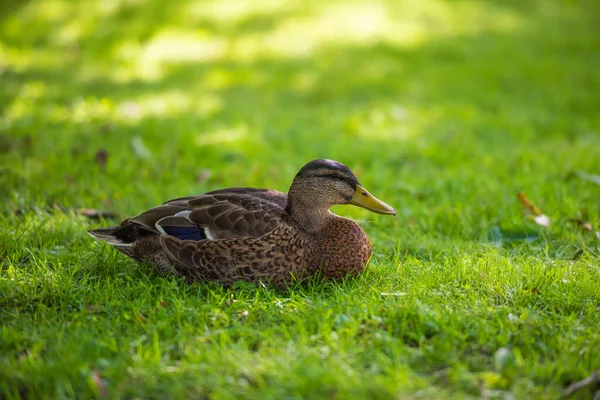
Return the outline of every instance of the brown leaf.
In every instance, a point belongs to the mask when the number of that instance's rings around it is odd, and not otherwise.
[[[30,350],[27,348],[25,348],[19,355],[18,359],[21,361],[25,360],[30,354]]]
[[[101,149],[96,152],[95,157],[95,161],[100,167],[103,171],[106,167],[107,162],[108,158],[108,153],[105,149]]]
[[[199,183],[202,182],[206,181],[211,178],[213,174],[211,169],[203,169],[201,170],[200,170],[196,176],[195,181]]]
[[[573,383],[566,388],[563,392],[563,397],[569,397],[576,393],[579,390],[586,387],[594,384],[600,382],[600,370],[596,370],[591,374],[587,377],[579,381]]]
[[[537,216],[542,214],[541,210],[534,204],[529,200],[527,198],[524,192],[518,192],[517,197],[521,203],[523,208],[523,212],[525,216],[527,216],[532,215]]]
[[[100,211],[96,209],[83,208],[76,210],[76,214],[84,216],[90,219],[96,220],[103,219],[112,219],[117,218],[118,215],[114,212],[108,211]]]
[[[592,232],[596,238],[600,239],[600,231],[595,231],[595,233],[592,224],[582,219],[577,218],[579,219],[570,219],[570,223],[571,222],[577,225],[582,229],[589,232]]]
[[[100,396],[104,396],[106,392],[106,386],[104,382],[101,377],[100,373],[97,369],[93,369],[91,372],[91,378],[98,390],[98,392]]]
[[[532,202],[528,200],[524,192],[519,192],[517,195],[518,200],[521,202],[522,208],[522,212],[525,217],[532,220],[539,225],[546,227],[550,226],[551,221],[549,217],[543,214],[541,210]]]
[[[592,225],[588,222],[587,222],[582,219],[570,219],[570,223],[571,222],[577,225],[583,229],[591,232],[593,229]]]
[[[103,134],[109,134],[112,132],[113,128],[111,124],[109,123],[104,123],[100,128],[100,132]]]
[[[538,289],[535,287],[534,286],[531,290],[531,293],[534,294],[538,294]]]
[[[160,303],[161,307],[166,308],[168,305],[169,304],[165,301],[161,300]]]
[[[238,301],[234,299],[229,299],[225,301],[225,303],[227,306],[231,306],[234,303]]]

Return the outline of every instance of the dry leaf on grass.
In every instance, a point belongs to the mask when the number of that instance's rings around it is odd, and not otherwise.
[[[102,150],[98,150],[95,154],[95,161],[98,166],[102,169],[104,170],[106,167],[107,162],[108,158],[108,152],[104,149],[100,149]]]
[[[547,227],[550,226],[550,218],[544,214],[542,212],[538,207],[527,198],[524,192],[520,192],[516,195],[522,205],[522,210],[524,217],[534,221],[536,223],[541,226]]]
[[[532,242],[536,240],[540,237],[539,233],[526,231],[522,230],[504,230],[498,226],[494,226],[489,229],[487,235],[488,241],[501,245],[509,243],[528,241],[526,242]]]
[[[593,183],[597,185],[600,185],[600,176],[595,174],[593,174],[583,171],[579,171],[575,170],[577,171],[572,171],[567,175],[567,179],[573,177],[579,178],[579,179]]]
[[[593,232],[596,238],[600,239],[600,230],[594,232],[594,229],[591,223],[579,218],[580,219],[570,219],[570,223],[571,222],[578,226],[582,229],[589,232]]]
[[[141,136],[136,136],[131,139],[130,144],[133,152],[135,156],[139,159],[144,160],[148,160],[153,157],[152,153],[148,148],[144,142]]]
[[[211,178],[213,174],[212,170],[208,169],[201,169],[197,174],[195,178],[195,181],[199,183],[202,182],[206,181]]]
[[[573,395],[581,389],[600,382],[600,370],[596,370],[591,374],[587,377],[579,381],[573,383],[566,388],[563,392],[563,397],[569,397]]]
[[[101,376],[99,371],[97,369],[93,369],[91,373],[91,378],[93,382],[98,390],[98,394],[101,396],[104,396],[106,392],[106,387],[104,382]]]

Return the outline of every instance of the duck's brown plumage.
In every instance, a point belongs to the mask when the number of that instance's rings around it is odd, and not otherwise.
[[[340,278],[346,275],[360,273],[366,265],[371,254],[371,243],[359,225],[349,219],[334,215],[328,210],[332,205],[352,203],[385,214],[395,214],[395,210],[376,199],[360,186],[357,179],[348,168],[334,161],[316,160],[309,163],[298,173],[291,186],[289,195],[273,190],[242,188],[223,189],[197,196],[175,199],[126,220],[118,227],[98,229],[90,232],[93,237],[108,242],[135,259],[151,263],[190,280],[216,281],[228,286],[238,280],[269,282],[280,287],[295,279],[300,280],[319,273],[328,278]]]

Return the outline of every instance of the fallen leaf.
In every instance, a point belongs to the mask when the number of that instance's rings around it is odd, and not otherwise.
[[[541,210],[534,204],[530,201],[527,198],[524,192],[518,192],[517,197],[521,203],[523,207],[523,213],[527,216],[531,215],[532,214],[537,216],[538,215],[542,214]]]
[[[534,294],[538,294],[538,289],[535,287],[534,286],[531,290],[531,293]]]
[[[239,314],[243,317],[247,317],[249,314],[248,310],[245,309]]]
[[[103,134],[109,134],[112,132],[113,128],[111,124],[109,123],[104,123],[100,128],[100,132]]]
[[[541,215],[540,215],[533,217],[534,222],[535,222],[539,225],[546,227],[550,226],[550,218],[547,216],[543,214]]]
[[[97,389],[100,396],[104,396],[105,394],[106,389],[105,384],[102,378],[101,377],[100,373],[97,369],[93,369],[91,373],[91,378]]]
[[[582,219],[570,219],[570,223],[571,222],[579,226],[583,229],[591,232],[593,229],[592,225],[588,222],[587,222]]]
[[[139,159],[148,160],[152,158],[152,153],[145,144],[143,140],[140,136],[136,136],[131,139],[130,144],[132,148],[134,155]]]
[[[32,143],[32,138],[30,134],[26,134],[22,139],[12,139],[5,137],[0,137],[0,152],[7,152],[13,150],[23,150],[27,151],[31,149]]]
[[[227,306],[231,306],[232,304],[237,302],[237,300],[233,299],[229,299],[225,301],[225,303]]]
[[[494,242],[499,245],[507,243],[520,242],[524,241],[531,242],[539,238],[539,234],[534,232],[511,230],[503,230],[498,226],[494,226],[489,229],[487,234],[489,242]]]
[[[580,248],[573,254],[572,258],[571,256],[571,261],[575,261],[577,260],[584,254],[584,250]]]
[[[30,350],[26,348],[19,354],[18,360],[21,361],[25,360],[30,354]]]
[[[108,158],[108,152],[104,149],[100,149],[102,150],[98,150],[95,154],[95,160],[96,164],[100,166],[100,168],[104,170],[106,167],[107,162]]]
[[[161,299],[160,303],[161,307],[165,308],[169,305],[168,304],[166,301],[162,301]]]
[[[538,224],[538,225],[546,227],[550,226],[550,218],[542,213],[542,212],[535,204],[528,200],[524,192],[520,192],[516,195],[522,205],[522,209],[523,215],[527,218],[532,220]]]
[[[211,178],[213,174],[211,169],[203,169],[201,170],[200,170],[196,176],[195,181],[199,183],[202,182],[206,181]]]
[[[563,397],[569,397],[576,393],[579,390],[586,387],[594,384],[600,382],[600,370],[596,370],[591,374],[587,377],[579,381],[573,383],[568,386],[563,392]]]
[[[594,231],[594,229],[592,225],[588,222],[583,219],[577,218],[579,219],[570,219],[570,222],[574,223],[580,227],[584,230],[590,232],[592,232],[596,238],[600,239],[600,231]]]
[[[567,178],[574,177],[593,183],[597,185],[600,185],[600,176],[595,174],[593,174],[583,171],[579,171],[575,170],[577,171],[572,171],[568,174]]]
[[[117,214],[115,212],[107,211],[100,211],[95,209],[83,208],[85,209],[81,209],[75,210],[76,214],[84,216],[90,219],[98,220],[99,219],[112,219],[117,218]]]

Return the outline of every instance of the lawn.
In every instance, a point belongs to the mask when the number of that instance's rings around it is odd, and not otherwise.
[[[1,3],[0,12],[0,399],[73,398],[147,399],[286,398],[557,398],[571,384],[600,369],[600,197],[600,3],[592,0],[552,1],[320,1],[288,0],[232,1],[45,0]],[[337,206],[333,212],[356,219],[372,239],[375,252],[364,275],[336,282],[318,281],[282,290],[240,283],[227,290],[215,284],[191,284],[156,272],[91,239],[85,230],[110,225],[169,199],[231,186],[269,187],[286,192],[297,169],[313,158],[332,158],[347,164],[371,193],[398,209],[398,217],[380,216],[355,207]],[[517,199],[521,191],[550,219],[547,224]],[[574,398],[592,398],[599,389],[598,382],[576,391]]]

